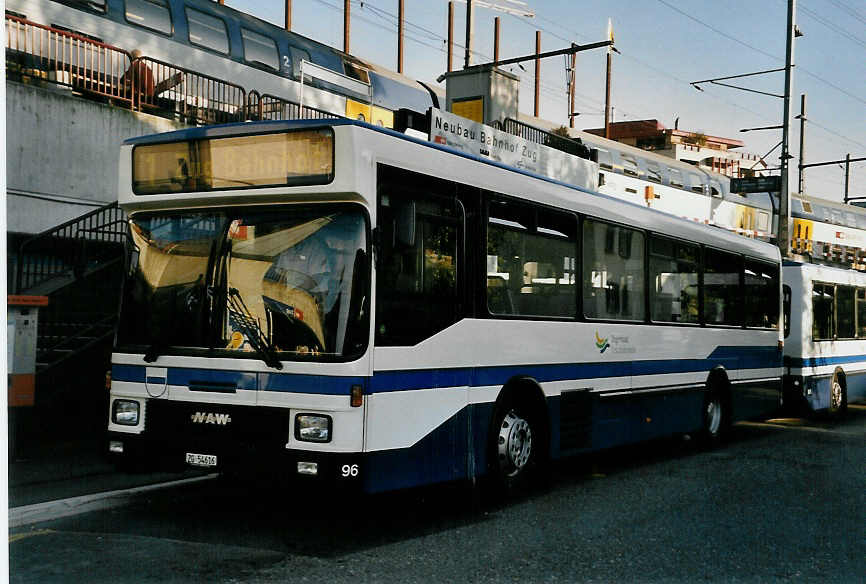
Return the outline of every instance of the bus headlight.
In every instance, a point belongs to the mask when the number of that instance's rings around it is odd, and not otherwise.
[[[118,399],[113,402],[112,413],[112,421],[117,424],[134,426],[138,424],[139,420],[139,412],[140,406],[138,401]]]
[[[306,414],[297,414],[295,420],[295,438],[300,441],[323,443],[331,441],[332,420],[329,416],[317,414]]]

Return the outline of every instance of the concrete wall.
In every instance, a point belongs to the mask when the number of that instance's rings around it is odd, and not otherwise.
[[[38,233],[117,199],[119,145],[126,138],[178,129],[186,126],[175,121],[139,113],[75,96],[68,90],[6,81],[7,231],[21,233]]]

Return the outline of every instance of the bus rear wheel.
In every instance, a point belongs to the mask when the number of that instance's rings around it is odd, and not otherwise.
[[[829,415],[836,417],[844,415],[847,409],[847,399],[846,390],[842,376],[838,371],[835,371],[831,381],[830,394],[830,400],[828,409]]]
[[[725,439],[729,428],[730,414],[723,392],[717,388],[711,388],[707,393],[704,402],[702,414],[702,428],[701,435],[702,441],[707,447],[712,447],[722,443]]]

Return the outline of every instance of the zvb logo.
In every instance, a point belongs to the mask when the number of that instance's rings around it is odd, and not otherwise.
[[[610,346],[607,338],[601,338],[597,330],[595,334],[596,344],[597,347],[600,351],[600,353],[604,353]]]
[[[206,412],[196,412],[190,416],[191,423],[202,424],[228,425],[231,421],[231,418],[229,414],[217,414]]]

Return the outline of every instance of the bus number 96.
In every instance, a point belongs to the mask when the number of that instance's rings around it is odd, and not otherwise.
[[[351,464],[353,465],[346,464],[341,467],[341,473],[343,478],[353,477],[357,477],[359,473],[359,468],[357,464]]]

